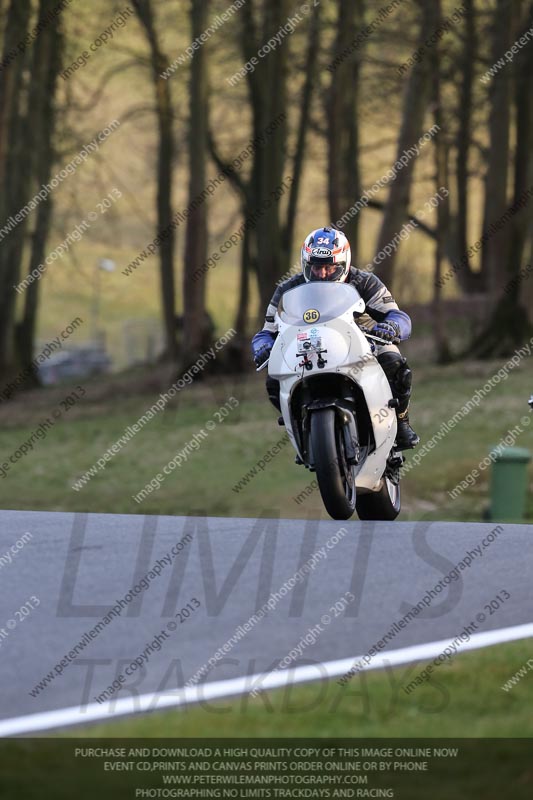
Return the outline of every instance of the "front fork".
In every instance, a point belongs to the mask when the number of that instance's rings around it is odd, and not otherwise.
[[[328,408],[333,408],[337,418],[341,421],[345,457],[348,466],[354,466],[360,463],[360,450],[356,419],[351,409],[336,402],[323,400],[321,401],[315,401],[309,404],[306,409],[305,424],[304,428],[306,443],[307,454],[310,465],[314,465],[314,458],[309,438],[310,430],[310,417],[313,412]]]

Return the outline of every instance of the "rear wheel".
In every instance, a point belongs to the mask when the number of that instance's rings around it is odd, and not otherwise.
[[[313,412],[311,419],[311,440],[318,485],[326,510],[333,519],[342,520],[349,519],[355,511],[356,503],[355,468],[347,463],[342,428],[334,410],[330,408]]]
[[[383,520],[388,521],[396,519],[401,509],[401,495],[399,483],[394,483],[387,477],[384,476],[381,489],[376,492],[361,494],[357,497],[356,507],[358,515],[361,520]]]

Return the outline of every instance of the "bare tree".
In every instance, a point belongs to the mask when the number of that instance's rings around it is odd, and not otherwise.
[[[257,273],[261,303],[265,307],[270,298],[273,284],[282,275],[287,264],[287,255],[283,247],[283,226],[279,202],[271,202],[267,208],[266,201],[275,197],[284,178],[287,142],[287,92],[288,40],[284,39],[280,45],[266,57],[260,60],[254,72],[248,73],[248,81],[253,118],[254,134],[262,135],[276,119],[281,123],[272,131],[264,145],[256,148],[253,166],[253,186],[251,194],[252,213],[257,219],[254,229],[257,245]],[[256,55],[261,46],[277,33],[288,17],[289,0],[272,0],[263,6],[262,24],[258,32],[253,14],[252,3],[248,2],[241,11],[244,22],[243,36],[241,40],[243,55],[248,59]]]
[[[436,359],[438,363],[447,363],[452,359],[446,331],[445,320],[442,299],[442,291],[441,274],[445,248],[445,243],[449,233],[450,216],[449,211],[449,148],[446,140],[443,120],[444,116],[442,104],[441,49],[437,42],[431,55],[432,63],[433,93],[434,105],[434,120],[439,129],[434,139],[435,167],[435,187],[441,198],[437,207],[437,225],[436,230],[433,311],[434,324],[433,328],[436,350]],[[438,25],[442,18],[441,0],[437,0],[438,12]]]
[[[29,199],[30,181],[30,167],[24,146],[25,138],[25,90],[24,73],[26,52],[18,53],[11,59],[9,55],[15,44],[24,40],[27,32],[31,11],[30,0],[11,0],[7,14],[2,59],[4,66],[0,73],[0,220],[6,221],[23,207]],[[20,273],[27,222],[26,218],[5,237],[0,248],[0,374],[4,374],[17,366],[14,345],[14,330],[16,293],[14,287],[18,282]]]
[[[526,47],[517,58],[514,93],[516,109],[516,144],[514,168],[514,189],[513,206],[519,204],[520,200],[533,185],[533,48]],[[508,268],[505,284],[505,294],[516,307],[519,303],[520,293],[520,280],[516,280],[522,267],[528,234],[528,224],[532,217],[531,208],[528,204],[518,210],[512,219],[510,237]],[[524,28],[533,28],[533,1],[529,7],[529,13]]]
[[[531,334],[527,308],[521,303],[521,274],[531,222],[531,200],[524,205],[523,198],[533,185],[533,85],[531,79],[533,72],[533,50],[525,47],[516,58],[511,73],[511,84],[515,90],[509,95],[516,108],[516,141],[513,200],[509,206],[503,180],[507,178],[507,168],[496,165],[497,155],[501,158],[505,156],[509,133],[499,128],[509,124],[511,114],[501,85],[494,88],[491,116],[491,146],[503,146],[502,154],[491,152],[487,182],[487,194],[492,190],[498,194],[498,198],[487,198],[485,219],[496,220],[493,215],[501,213],[507,220],[486,243],[486,260],[491,289],[491,298],[495,304],[486,326],[475,340],[469,351],[479,357],[505,356],[510,353]],[[498,6],[495,16],[494,40],[499,39],[502,32],[497,30],[498,24],[503,25],[503,8]],[[533,3],[531,3],[524,27],[530,27],[533,23]],[[504,116],[499,120],[494,105]]]
[[[154,87],[155,108],[158,128],[157,197],[157,227],[162,236],[159,250],[161,294],[167,358],[176,362],[178,355],[176,332],[176,312],[174,262],[175,234],[172,224],[172,178],[175,154],[173,134],[173,117],[170,82],[161,76],[168,66],[168,59],[162,50],[155,24],[154,10],[151,0],[131,0],[149,44],[151,69]]]
[[[430,97],[431,60],[423,57],[411,70],[405,91],[402,122],[398,140],[397,154],[399,158],[404,151],[416,143],[422,134],[424,119]],[[376,247],[377,254],[391,241],[404,221],[409,204],[415,162],[412,158],[408,164],[398,175],[392,183],[385,209]],[[436,0],[416,0],[421,16],[419,39],[419,47],[424,47],[426,41],[437,28],[438,8]],[[393,282],[396,250],[389,256],[384,257],[379,268],[379,275],[390,287]]]
[[[333,222],[340,218],[361,194],[361,184],[359,164],[359,91],[361,59],[361,50],[351,47],[357,33],[364,25],[365,6],[363,0],[339,0],[337,32],[334,48],[335,60],[342,59],[333,72],[331,84],[327,92],[328,104],[327,122],[328,126],[327,140],[328,154],[328,197],[330,218]],[[350,242],[353,263],[357,263],[359,247],[359,224],[360,216],[356,213],[343,228]]]
[[[290,252],[293,238],[297,207],[304,164],[305,160],[311,116],[312,101],[316,87],[318,71],[320,44],[320,29],[321,5],[317,4],[312,10],[310,19],[307,51],[303,67],[305,76],[300,105],[301,110],[297,133],[292,173],[293,180],[290,191],[284,234],[284,248],[286,252]]]
[[[316,62],[320,39],[320,4],[312,8],[303,68],[305,72],[296,131],[294,153],[289,162],[292,166],[287,170],[288,128],[287,83],[288,79],[288,42],[285,38],[273,53],[260,60],[254,71],[247,72],[248,90],[252,115],[253,139],[262,142],[253,149],[250,179],[244,179],[221,154],[213,133],[210,134],[210,150],[218,168],[224,171],[239,197],[245,224],[241,254],[241,280],[235,327],[244,348],[250,293],[250,274],[257,273],[262,309],[268,304],[276,280],[287,270],[294,231],[294,227],[309,128],[311,103],[317,75]],[[239,44],[246,63],[256,56],[258,51],[279,29],[287,21],[288,0],[275,0],[263,6],[261,15],[251,1],[241,8],[240,16]],[[281,200],[287,196],[287,214],[282,213]]]
[[[63,39],[60,16],[51,16],[50,21],[34,44],[28,104],[28,123],[25,130],[25,149],[28,155],[34,185],[40,186],[49,182],[56,157],[54,145],[54,135],[56,124],[56,91],[58,75],[61,69],[63,48]],[[25,293],[23,317],[16,329],[16,339],[19,361],[24,369],[32,365],[39,297],[40,281],[31,282]],[[35,226],[32,235],[32,244],[28,273],[44,261],[46,243],[51,223],[52,201],[48,196],[38,207]],[[57,5],[56,0],[40,0],[38,23],[44,22]]]
[[[469,189],[469,167],[472,144],[472,121],[474,98],[474,69],[478,46],[478,39],[476,27],[476,17],[475,0],[464,0],[464,32],[458,77],[460,81],[458,113],[456,170],[457,214],[454,223],[456,233],[452,251],[455,259],[460,260],[464,267],[457,271],[457,279],[462,290],[468,293],[480,290],[483,273],[473,271],[469,262],[468,255],[469,246],[468,239],[469,215],[468,211]]]
[[[205,306],[206,282],[206,274],[200,268],[207,260],[207,244],[208,240],[207,219],[207,202],[194,204],[194,200],[204,191],[206,184],[206,161],[208,141],[208,79],[206,46],[195,51],[192,61],[189,95],[190,120],[189,125],[189,206],[191,210],[187,220],[184,269],[183,276],[184,315],[183,336],[183,355],[188,362],[195,361],[200,352],[207,348],[211,334],[211,328]],[[190,8],[192,35],[193,42],[203,33],[207,25],[207,17],[209,0],[192,0]]]
[[[511,87],[512,69],[505,68],[498,71],[492,80],[491,89],[489,126],[490,144],[486,179],[483,233],[486,237],[482,252],[482,270],[486,275],[488,292],[492,303],[496,302],[505,279],[505,272],[501,267],[508,261],[508,233],[504,228],[488,237],[488,228],[504,215],[508,206],[507,192],[509,172],[510,126],[512,96]],[[513,25],[513,17],[512,10],[516,7],[515,0],[497,0],[492,23],[492,56],[495,63],[512,43]]]

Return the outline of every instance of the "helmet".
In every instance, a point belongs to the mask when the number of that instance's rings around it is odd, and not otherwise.
[[[306,238],[302,247],[301,255],[302,271],[307,282],[324,280],[331,281],[345,281],[349,273],[351,262],[351,251],[349,243],[345,235],[339,230],[329,227],[325,227],[313,231]],[[331,267],[325,274],[320,268],[324,267]]]

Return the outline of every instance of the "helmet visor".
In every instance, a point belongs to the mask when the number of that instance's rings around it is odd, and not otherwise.
[[[345,262],[335,263],[331,263],[334,259],[312,259],[306,266],[306,276],[309,281],[336,281],[342,278],[346,267]]]

